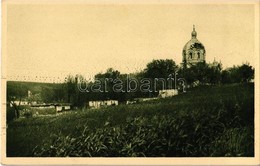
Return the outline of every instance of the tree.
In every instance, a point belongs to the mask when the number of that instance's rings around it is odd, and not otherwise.
[[[28,89],[24,87],[23,87],[21,83],[7,82],[7,103],[12,106],[12,107],[14,111],[14,118],[16,118],[16,119],[20,117],[20,104],[22,100],[23,99],[27,97],[27,93]],[[18,100],[18,105],[17,103]]]
[[[85,78],[81,75],[77,74],[76,76],[69,75],[66,79],[65,81],[67,92],[67,102],[72,104],[77,107],[84,106],[85,101],[88,95],[87,96],[87,92],[83,92],[78,88],[81,87],[81,89],[84,85],[84,89],[86,85],[87,87],[87,82]],[[81,84],[80,86],[78,85]]]
[[[247,63],[246,63],[242,65],[238,68],[238,71],[240,75],[241,79],[240,78],[240,82],[244,83],[248,83],[250,81],[254,78],[254,70],[252,66],[251,66]]]
[[[81,84],[80,87],[82,88],[86,88],[88,85],[88,81],[81,75],[76,75],[75,78],[75,83],[77,87],[76,88],[74,98],[75,98],[74,102],[74,106],[75,105],[79,107],[81,107],[85,106],[86,100],[87,102],[87,97],[89,92],[83,91],[82,92],[79,88],[79,84]]]
[[[157,91],[159,90],[169,88],[164,85],[168,86],[167,83],[167,78],[172,77],[174,77],[176,70],[177,72],[178,67],[174,61],[169,59],[164,60],[162,59],[158,60],[153,60],[152,62],[148,63],[146,67],[143,72],[143,77],[152,80],[152,87],[155,88],[153,92],[156,92],[151,94],[157,97]],[[156,79],[160,79],[161,78],[165,80],[166,81],[158,81],[156,82]],[[174,87],[169,87],[171,88],[173,88]],[[154,84],[156,83],[156,85]]]
[[[167,59],[165,60],[161,59],[159,60],[153,60],[152,62],[148,63],[145,69],[144,70],[144,76],[148,78],[168,78],[170,74],[174,74],[177,69],[178,68],[176,64],[173,60]]]
[[[221,63],[219,63],[215,62],[214,65],[208,64],[204,62],[200,62],[188,68],[181,68],[179,71],[179,76],[183,77],[188,85],[191,85],[195,83],[204,85],[207,84],[217,84],[221,82],[221,73],[222,67]]]
[[[68,98],[67,102],[69,103],[73,102],[72,99],[72,98],[75,94],[76,93],[76,89],[77,85],[76,80],[72,75],[69,75],[66,79],[65,81],[67,85],[67,97],[68,95],[67,100]]]
[[[222,71],[221,75],[222,81],[222,83],[226,84],[227,83],[246,83],[250,81],[254,78],[254,70],[252,66],[247,63],[245,64],[240,65],[242,66],[234,66],[230,68],[226,68],[228,69]]]
[[[207,83],[212,84],[220,84],[221,82],[221,78],[222,64],[220,63],[215,62],[215,65],[214,66],[210,66],[208,67],[207,76]]]
[[[180,74],[186,81],[188,85],[195,84],[193,83],[197,82],[201,84],[204,84],[208,82],[209,66],[205,62],[201,62],[196,64],[188,68],[184,68],[181,70],[179,71],[181,72]]]
[[[120,77],[120,72],[117,70],[112,69],[114,68],[108,68],[105,73],[99,73],[95,75],[95,81],[100,81],[102,85],[102,89],[103,93],[98,93],[98,98],[102,100],[113,99],[117,99],[118,97],[117,93],[113,91],[114,82],[112,82]]]

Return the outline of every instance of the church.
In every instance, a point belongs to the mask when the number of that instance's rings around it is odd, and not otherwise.
[[[182,66],[185,67],[189,67],[196,64],[200,62],[205,62],[206,51],[204,46],[197,38],[197,33],[195,29],[195,27],[193,24],[193,31],[191,33],[191,39],[187,42],[183,48],[182,57]]]

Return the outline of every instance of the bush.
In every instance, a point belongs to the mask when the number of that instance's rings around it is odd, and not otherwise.
[[[47,108],[41,109],[43,108],[37,108],[31,107],[30,109],[34,115],[45,115],[56,114],[56,112],[55,108]]]
[[[8,123],[16,118],[15,115],[15,109],[13,107],[7,106],[6,113],[6,117],[7,123]]]
[[[33,114],[31,110],[27,109],[26,109],[22,111],[24,113],[22,114],[25,118],[29,118],[33,116]]]
[[[254,156],[254,132],[253,128],[243,127],[245,128],[233,128],[225,130],[222,135],[218,136],[212,143],[211,148],[211,156],[223,156],[228,157],[232,156],[236,157],[247,156]]]
[[[251,81],[254,77],[254,69],[251,65],[247,64],[243,64],[240,66],[234,66],[230,68],[228,68],[222,71],[221,75],[222,81],[222,83],[226,84],[229,83],[247,83]]]
[[[50,157],[64,157],[66,156],[75,157],[79,156],[84,157],[140,157],[173,157],[183,157],[188,156],[192,157],[199,156],[248,156],[253,155],[253,129],[249,133],[249,128],[228,128],[230,127],[227,123],[221,122],[218,118],[218,116],[224,116],[224,112],[210,116],[211,112],[208,113],[196,111],[191,113],[187,113],[183,116],[180,115],[175,118],[168,116],[158,116],[156,115],[151,118],[141,117],[132,118],[128,117],[126,121],[126,124],[118,126],[111,126],[108,120],[104,125],[104,126],[93,131],[86,126],[80,136],[64,135],[60,134],[52,136],[51,141],[46,143],[43,146],[34,148],[33,156]]]

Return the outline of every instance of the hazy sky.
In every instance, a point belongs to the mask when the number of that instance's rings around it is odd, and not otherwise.
[[[195,24],[197,33],[198,40],[202,42],[206,49],[206,61],[211,62],[215,59],[222,62],[224,67],[241,64],[246,61],[254,66],[254,5],[175,5],[143,4],[120,5],[112,4],[108,5],[66,4],[51,4],[45,5],[35,4],[31,5],[25,4],[21,5],[8,5],[7,12],[7,75],[9,80],[24,80],[39,81],[48,76],[49,82],[54,76],[56,82],[58,77],[62,80],[67,74],[82,74],[85,76],[93,75],[99,72],[104,72],[107,68],[111,67],[118,70],[122,73],[126,73],[138,71],[145,68],[146,64],[154,59],[173,59],[178,65],[182,59],[182,52],[183,46],[190,40],[193,23]]]

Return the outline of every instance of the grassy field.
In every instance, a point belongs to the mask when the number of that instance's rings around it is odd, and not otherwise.
[[[77,110],[54,115],[19,119],[8,124],[7,133],[7,156],[86,156],[105,156],[115,157],[120,156],[134,157],[138,156],[155,157],[171,157],[222,156],[254,156],[254,84],[235,84],[233,85],[211,86],[200,87],[192,89],[186,93],[170,98],[130,105],[121,105],[114,107],[110,107],[90,110]]]

